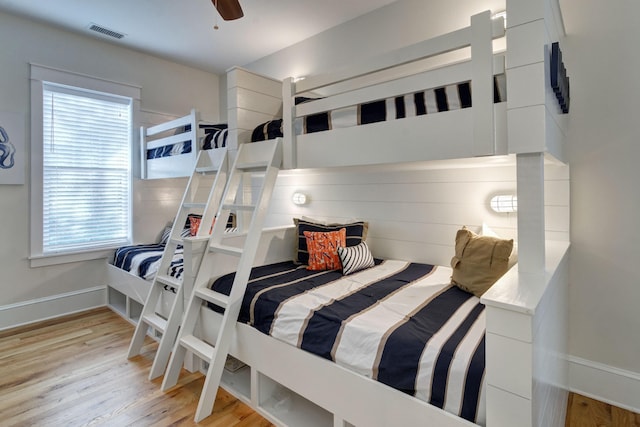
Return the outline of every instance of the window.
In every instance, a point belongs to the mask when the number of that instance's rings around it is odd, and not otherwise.
[[[32,65],[32,141],[31,260],[42,265],[99,257],[102,253],[87,254],[123,245],[131,242],[131,180],[132,134],[135,98],[118,84]],[[54,261],[41,261],[51,256],[64,258]],[[82,256],[63,257],[71,254],[85,254]]]

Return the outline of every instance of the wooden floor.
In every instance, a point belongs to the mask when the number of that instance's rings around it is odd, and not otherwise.
[[[148,338],[140,356],[127,360],[126,355],[133,327],[107,307],[33,325],[0,332],[0,425],[5,426],[184,426],[195,425],[193,419],[203,381],[202,375],[183,372],[177,386],[165,393],[160,391],[161,379],[148,381],[147,377],[157,344]],[[640,416],[578,395],[570,395],[566,427],[640,427]],[[244,427],[273,425],[221,389],[218,393],[213,415],[197,424],[201,426],[231,426]]]
[[[570,394],[568,405],[568,413],[565,427],[640,427],[640,414],[636,414],[577,394]]]
[[[165,393],[160,390],[161,378],[150,382],[147,378],[157,344],[148,337],[140,356],[127,360],[128,346],[134,327],[106,307],[31,326],[0,332],[0,425],[5,426],[163,426],[184,426],[195,425],[193,419],[203,381],[202,375],[184,371],[177,386]],[[196,425],[201,426],[232,426],[243,427],[272,425],[239,401],[222,390],[218,394],[213,415]]]

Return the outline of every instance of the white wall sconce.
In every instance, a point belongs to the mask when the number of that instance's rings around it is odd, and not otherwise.
[[[517,212],[517,195],[497,195],[490,199],[490,206],[495,212],[500,213],[510,213]]]
[[[292,196],[292,202],[296,205],[300,206],[304,205],[308,203],[309,199],[306,194],[299,192],[294,192]]]

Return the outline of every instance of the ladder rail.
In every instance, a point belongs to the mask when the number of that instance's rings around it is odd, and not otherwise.
[[[240,147],[232,168],[217,216],[222,218],[234,209],[251,214],[249,222],[242,227],[246,234],[242,247],[231,250],[223,244],[224,237],[222,226],[216,221],[194,284],[194,291],[191,295],[182,325],[179,331],[162,385],[163,392],[176,385],[187,348],[195,348],[194,343],[200,340],[200,354],[207,351],[212,353],[205,358],[209,365],[194,420],[198,422],[211,414],[227,356],[235,331],[235,327],[250,274],[254,262],[269,204],[282,160],[282,140],[260,143],[244,144]],[[215,269],[215,259],[221,255],[229,256],[235,255],[237,260],[236,273],[228,299],[222,298],[214,292],[197,290],[207,287],[212,274],[211,268]],[[194,332],[198,324],[199,315],[202,304],[208,300],[223,306],[224,310],[219,331],[213,346],[195,337]],[[256,195],[254,204],[247,204],[244,192],[248,170],[264,172],[261,186]]]
[[[200,150],[193,172],[188,181],[184,192],[159,264],[158,271],[153,280],[130,344],[128,352],[128,359],[140,354],[146,336],[150,328],[162,334],[149,375],[150,379],[156,378],[163,373],[184,312],[185,292],[185,275],[181,283],[171,278],[167,274],[178,246],[183,243],[182,233],[189,214],[196,213],[194,209],[202,213],[203,221],[211,221],[220,204],[220,199],[226,185],[228,165],[228,149]],[[170,284],[176,291],[175,298],[171,305],[168,317],[165,319],[157,314],[158,306],[165,284]],[[207,187],[207,179],[212,173],[216,174],[208,193],[206,203],[202,203],[195,198],[202,197],[201,191]],[[193,266],[188,266],[198,269],[205,253],[195,254],[190,253]],[[208,227],[200,227],[199,232],[208,233]],[[184,256],[185,264],[188,257]]]

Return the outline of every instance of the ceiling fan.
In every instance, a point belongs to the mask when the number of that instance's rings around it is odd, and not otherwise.
[[[238,19],[244,16],[242,9],[240,5],[239,0],[211,0],[221,17],[225,20],[233,20]]]

